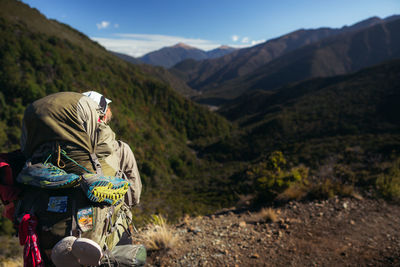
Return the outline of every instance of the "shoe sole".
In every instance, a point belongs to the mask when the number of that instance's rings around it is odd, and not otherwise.
[[[93,202],[105,202],[109,204],[114,205],[118,204],[124,197],[124,196],[129,189],[129,182],[123,180],[116,184],[112,182],[112,180],[108,181],[103,179],[92,182],[88,185],[88,181],[84,178],[85,183],[88,187],[87,190],[87,197]]]

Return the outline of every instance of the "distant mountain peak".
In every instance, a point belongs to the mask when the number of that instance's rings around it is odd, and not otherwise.
[[[342,30],[345,29],[350,29],[355,30],[364,28],[375,25],[376,24],[381,23],[383,20],[380,18],[376,16],[372,16],[374,17],[371,17],[353,24],[349,26],[346,25],[341,28]]]
[[[198,48],[193,47],[181,42],[178,43],[171,47],[173,48],[177,48],[192,49],[196,49]]]
[[[232,47],[226,45],[222,45],[218,48],[221,49],[231,49]]]

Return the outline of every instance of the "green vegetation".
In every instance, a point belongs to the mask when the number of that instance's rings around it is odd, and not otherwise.
[[[383,173],[379,175],[376,181],[376,185],[381,195],[392,200],[399,201],[400,199],[400,158],[395,159],[393,163],[389,164],[389,167]]]
[[[217,161],[224,166],[237,165],[227,182],[231,191],[239,195],[255,195],[256,199],[263,199],[264,203],[293,199],[303,199],[326,198],[336,195],[343,196],[355,196],[360,195],[383,197],[395,200],[398,189],[394,160],[400,156],[400,144],[399,109],[400,95],[398,91],[400,84],[400,60],[395,60],[349,75],[315,79],[287,86],[272,92],[259,91],[247,94],[223,107],[219,112],[240,126],[232,134],[210,145],[196,147],[206,159]],[[286,168],[274,169],[269,162],[270,155],[275,151],[282,151],[287,164]],[[290,175],[296,165],[308,170],[308,175],[304,172],[303,183],[290,185],[293,181]]]
[[[287,162],[281,151],[274,151],[266,161],[262,161],[250,167],[246,172],[247,180],[251,181],[254,188],[253,190],[257,202],[261,204],[275,200],[277,196],[290,188],[294,186],[307,185],[308,169],[302,166],[301,166],[287,170]]]
[[[0,77],[0,153],[18,149],[22,117],[26,106],[34,100],[49,94],[61,91],[71,91],[82,92],[90,90],[97,90],[113,100],[112,107],[115,118],[111,125],[118,137],[131,145],[137,159],[144,187],[139,213],[152,213],[161,211],[173,219],[185,213],[190,213],[214,209],[204,201],[197,206],[191,203],[205,198],[195,188],[202,179],[202,172],[208,164],[198,159],[195,153],[187,144],[199,141],[206,143],[218,136],[225,136],[229,134],[231,126],[224,118],[180,96],[169,86],[149,76],[138,67],[127,63],[113,55],[75,30],[54,21],[49,21],[35,11],[30,10],[24,3],[6,0],[0,3]]]

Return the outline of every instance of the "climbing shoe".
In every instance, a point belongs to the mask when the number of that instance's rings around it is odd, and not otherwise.
[[[119,204],[124,198],[124,196],[129,189],[129,182],[123,179],[112,176],[104,176],[97,174],[86,174],[82,176],[81,185],[89,200],[93,202],[104,203],[104,204],[115,205]]]
[[[61,169],[50,163],[44,163],[31,164],[29,161],[22,170],[17,177],[17,182],[27,185],[43,188],[50,189],[70,188],[76,186],[79,182],[80,178],[77,174],[69,173]]]

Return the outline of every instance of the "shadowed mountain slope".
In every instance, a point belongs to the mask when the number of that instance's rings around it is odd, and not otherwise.
[[[217,59],[205,60],[198,62],[189,60],[186,62],[184,61],[178,64],[171,69],[177,75],[183,78],[187,81],[188,85],[197,90],[201,91],[208,87],[218,87],[218,85],[226,81],[251,73],[263,65],[289,52],[308,44],[319,41],[325,38],[346,32],[350,32],[362,29],[384,21],[376,17],[374,17],[350,26],[346,26],[340,29],[323,28],[307,30],[301,29],[250,48],[241,49],[223,57]]]
[[[235,159],[254,159],[273,150],[295,151],[300,155],[305,153],[299,152],[305,148],[313,150],[306,153],[308,158],[317,153],[327,154],[330,148],[334,151],[352,145],[365,146],[371,149],[399,149],[400,120],[397,115],[400,111],[398,103],[400,99],[400,59],[363,70],[354,74],[327,78],[318,78],[281,88],[275,91],[258,91],[248,92],[220,109],[220,113],[238,124],[243,132],[208,148],[208,151],[219,152],[222,159],[230,156]]]
[[[238,78],[215,85],[210,85],[204,89],[201,101],[208,102],[207,98],[226,98],[231,99],[249,90],[271,90],[292,82],[296,82],[314,77],[325,77],[348,73],[391,59],[400,58],[400,19],[396,19],[388,22],[380,23],[370,27],[357,31],[346,32],[300,48],[284,55],[260,67],[251,73]]]
[[[183,80],[172,74],[166,69],[162,67],[153,66],[145,64],[138,59],[127,55],[115,52],[111,52],[116,56],[130,63],[135,64],[141,64],[140,69],[153,77],[158,78],[162,82],[169,85],[179,93],[186,97],[192,97],[198,94],[198,92],[189,87]]]

